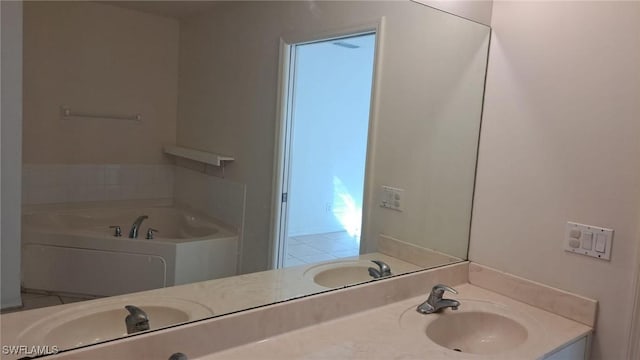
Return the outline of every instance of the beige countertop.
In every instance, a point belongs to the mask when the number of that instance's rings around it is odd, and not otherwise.
[[[198,358],[202,360],[235,359],[414,359],[422,358],[441,359],[539,359],[560,348],[591,333],[592,329],[582,324],[470,284],[464,284],[456,287],[460,294],[449,297],[457,299],[461,302],[460,311],[479,309],[483,308],[483,303],[488,303],[502,313],[524,325],[528,332],[525,342],[511,350],[495,355],[478,355],[456,352],[440,346],[429,340],[424,331],[428,323],[453,312],[447,309],[444,314],[419,315],[414,308],[424,301],[425,297],[415,297],[388,305],[319,324]]]
[[[43,345],[43,337],[38,329],[50,320],[68,319],[90,309],[100,310],[116,306],[121,309],[123,322],[126,315],[124,304],[133,304],[143,308],[152,299],[165,299],[165,301],[182,301],[191,311],[193,320],[224,314],[326,291],[331,289],[317,284],[313,281],[313,271],[324,266],[330,266],[361,261],[367,263],[374,258],[388,263],[393,272],[398,274],[420,270],[420,267],[380,253],[371,253],[354,257],[316,264],[259,272],[135,293],[37,309],[4,314],[0,315],[0,325],[3,345]],[[126,332],[117,336],[101,335],[101,340],[126,336]],[[78,342],[77,346],[87,344]],[[186,302],[191,302],[193,306],[189,306]],[[70,348],[63,345],[62,349]]]

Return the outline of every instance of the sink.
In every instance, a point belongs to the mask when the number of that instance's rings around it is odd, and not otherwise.
[[[214,312],[205,306],[198,303],[183,299],[156,297],[152,298],[140,297],[128,297],[117,299],[104,299],[88,301],[81,304],[74,304],[73,308],[61,311],[37,321],[18,335],[18,341],[22,344],[54,345],[61,349],[67,349],[96,343],[122,337],[127,335],[125,319],[129,312],[123,307],[130,304],[137,306],[147,313],[151,330],[212,316]]]
[[[459,352],[477,355],[484,355],[488,358],[511,358],[511,354],[515,357],[522,348],[536,342],[537,334],[542,331],[537,321],[520,312],[514,311],[504,305],[482,300],[456,298],[461,304],[458,310],[446,309],[440,313],[423,315],[417,312],[414,306],[404,311],[399,319],[401,328],[409,330],[407,334],[417,339],[421,338],[425,341],[433,343],[452,352]]]
[[[313,280],[318,285],[328,288],[335,288],[370,281],[374,279],[368,273],[368,267],[377,267],[371,261],[363,260],[349,260],[345,261],[336,261],[329,263],[321,264],[313,266],[305,271],[304,276]]]
[[[472,311],[473,312],[448,313],[444,316],[440,316],[429,324],[426,329],[426,336],[440,346],[457,351],[475,354],[495,354],[510,350],[517,347],[525,342],[528,336],[527,329],[514,320],[498,314],[484,312]]]
[[[354,266],[342,266],[335,268],[325,270],[320,272],[314,276],[314,282],[322,286],[331,288],[344,286],[345,285],[369,281],[374,279],[369,275],[368,270],[369,266],[360,266],[356,265]]]

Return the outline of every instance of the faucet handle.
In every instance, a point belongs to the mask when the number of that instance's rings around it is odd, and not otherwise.
[[[122,231],[120,226],[116,225],[111,225],[113,226],[109,226],[109,228],[114,229],[114,236],[117,237],[121,237],[122,235]]]
[[[432,293],[438,295],[438,296],[442,296],[446,290],[454,294],[458,294],[458,292],[454,289],[448,286],[442,284],[438,284],[432,287]]]
[[[146,239],[153,239],[154,237],[154,233],[156,232],[160,232],[156,229],[150,228],[148,228],[146,235]]]
[[[384,277],[392,275],[390,267],[385,262],[378,260],[370,260],[377,265],[379,269],[380,277]]]

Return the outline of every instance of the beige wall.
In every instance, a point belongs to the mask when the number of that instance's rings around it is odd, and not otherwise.
[[[507,2],[494,2],[492,21],[493,32],[480,148],[470,253],[471,260],[521,276],[599,300],[600,306],[593,351],[593,359],[624,359],[630,323],[640,215],[640,120],[640,2]],[[611,262],[565,253],[562,245],[565,223],[569,220],[615,229]]]
[[[177,82],[179,25],[176,20],[97,3],[79,2],[24,2],[24,140],[23,144],[24,162],[37,164],[58,163],[72,164],[87,163],[93,164],[114,163],[161,163],[165,160],[161,151],[161,144],[174,142],[177,107]],[[61,120],[60,105],[67,105],[76,111],[115,114],[141,113],[144,117],[142,122],[120,120],[77,118]]]
[[[374,190],[366,195],[371,204],[365,250],[374,250],[378,233],[384,233],[405,241],[416,242],[461,257],[466,257],[469,218],[482,91],[488,34],[486,27],[410,2],[375,3],[353,2],[253,2],[219,4],[217,9],[181,23],[179,105],[177,141],[180,145],[234,156],[236,160],[226,167],[225,176],[230,180],[246,184],[246,201],[242,272],[265,270],[269,266],[271,206],[280,36],[290,38],[345,29],[386,16],[378,123],[380,136],[374,136],[375,146],[373,165],[369,168]],[[402,214],[378,207],[378,190],[382,184],[406,189],[406,210]],[[430,63],[448,66],[426,66]],[[432,85],[425,90],[424,83]]]

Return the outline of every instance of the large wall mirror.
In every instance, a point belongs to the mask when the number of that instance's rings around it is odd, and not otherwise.
[[[125,327],[125,316],[144,310],[152,330],[355,284],[466,260],[490,29],[486,26],[413,2],[235,1],[48,2],[24,2],[22,289],[25,304],[55,305],[3,314],[2,333],[17,344],[57,346],[62,351],[137,333]],[[82,323],[82,334],[71,331]]]

